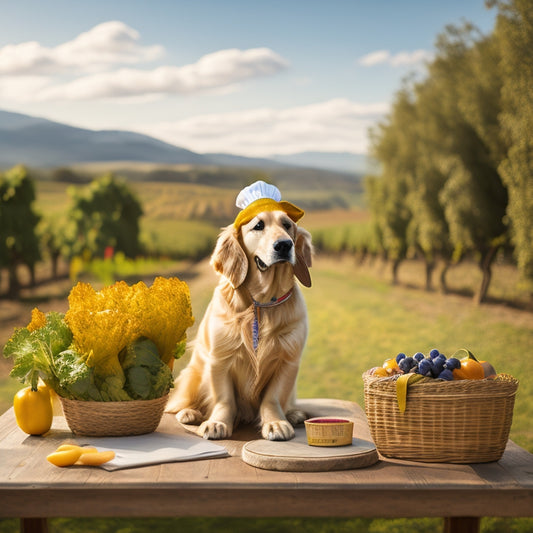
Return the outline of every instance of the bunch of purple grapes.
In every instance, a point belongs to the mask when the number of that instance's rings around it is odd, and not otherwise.
[[[411,373],[417,373],[429,377],[443,379],[449,381],[453,380],[453,370],[461,367],[461,363],[458,358],[452,357],[448,358],[437,349],[432,349],[429,353],[429,357],[424,356],[420,351],[412,356],[406,356],[405,353],[399,353],[396,357],[396,361],[400,369],[404,374]]]

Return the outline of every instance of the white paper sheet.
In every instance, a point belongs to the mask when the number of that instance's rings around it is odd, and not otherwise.
[[[155,432],[146,435],[119,437],[85,438],[80,444],[96,447],[98,451],[113,450],[116,454],[113,460],[103,464],[101,468],[111,471],[120,469],[164,463],[219,457],[225,457],[229,455],[226,449],[220,445],[193,435],[177,435]]]

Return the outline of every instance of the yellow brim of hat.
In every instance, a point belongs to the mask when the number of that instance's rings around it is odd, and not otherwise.
[[[288,215],[290,219],[296,222],[301,219],[305,212],[290,202],[282,201],[278,202],[270,198],[261,198],[253,202],[241,211],[237,216],[234,222],[234,227],[238,230],[244,225],[251,221],[257,215],[262,212],[269,211],[283,211]]]

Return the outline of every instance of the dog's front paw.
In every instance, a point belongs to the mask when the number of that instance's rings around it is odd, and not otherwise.
[[[232,433],[230,426],[223,422],[217,421],[207,420],[200,425],[198,429],[198,434],[206,439],[225,439],[230,437]]]
[[[286,417],[289,422],[290,422],[292,426],[296,426],[303,423],[308,417],[306,413],[303,411],[299,409],[291,409],[286,413]]]
[[[292,439],[296,435],[292,426],[288,421],[284,420],[279,420],[277,421],[271,422],[263,424],[262,429],[262,435],[264,439],[276,441],[284,441]]]
[[[200,411],[193,409],[189,408],[185,408],[178,412],[175,416],[179,423],[187,425],[192,424],[198,425],[204,419]]]

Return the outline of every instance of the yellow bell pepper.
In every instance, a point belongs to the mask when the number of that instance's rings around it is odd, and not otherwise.
[[[36,390],[32,390],[32,387],[25,388],[17,392],[14,397],[14,411],[17,424],[21,430],[30,435],[41,435],[47,432],[52,427],[53,415],[52,405],[48,387],[44,386],[38,386]]]

